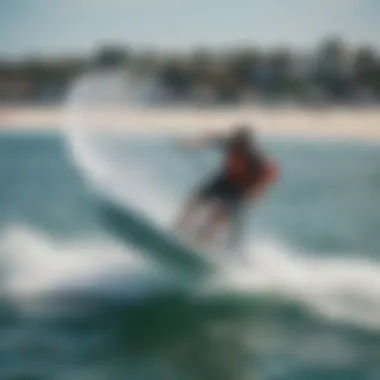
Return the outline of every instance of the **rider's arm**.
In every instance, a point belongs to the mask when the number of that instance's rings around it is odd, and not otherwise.
[[[212,147],[224,147],[227,141],[227,137],[221,133],[213,132],[207,132],[203,134],[196,137],[181,141],[181,147],[188,149],[198,149]]]
[[[249,197],[252,200],[256,200],[262,197],[278,180],[279,174],[279,170],[277,164],[272,160],[268,160],[264,167],[263,173],[259,181],[250,192]]]

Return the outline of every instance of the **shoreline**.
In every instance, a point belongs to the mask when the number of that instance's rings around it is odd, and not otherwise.
[[[232,124],[242,122],[251,124],[260,136],[266,137],[351,140],[374,142],[380,142],[380,109],[344,109],[332,108],[325,110],[316,110],[288,108],[269,109],[257,107],[253,108],[189,109],[191,108],[154,110],[135,112],[130,112],[120,109],[110,109],[100,112],[96,110],[86,111],[86,120],[93,128],[109,132],[146,133],[153,132],[197,133],[206,130],[228,130]],[[0,108],[0,133],[7,132],[57,132],[68,123],[82,122],[77,114],[70,114],[75,116],[75,120],[68,121],[69,114],[61,107],[4,107]]]

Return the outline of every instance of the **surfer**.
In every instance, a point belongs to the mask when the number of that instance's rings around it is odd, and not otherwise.
[[[216,235],[226,230],[232,220],[237,221],[243,208],[249,203],[258,201],[278,179],[278,169],[274,161],[265,156],[260,149],[250,126],[237,124],[230,135],[212,134],[190,142],[187,146],[198,148],[210,146],[222,149],[224,156],[222,167],[212,178],[206,180],[204,184],[198,189],[185,206],[177,221],[176,230],[180,232],[186,231],[197,215],[207,207],[210,211],[207,221],[198,228],[195,238],[201,244],[208,244],[215,241]],[[228,242],[231,248],[236,244],[236,235],[230,235]],[[229,229],[238,233],[242,226],[235,223],[235,229]]]

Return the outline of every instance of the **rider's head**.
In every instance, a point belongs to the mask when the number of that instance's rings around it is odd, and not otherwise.
[[[238,124],[234,126],[233,134],[233,138],[234,142],[238,147],[243,149],[247,149],[251,148],[254,142],[254,135],[252,129],[249,125],[245,124]]]

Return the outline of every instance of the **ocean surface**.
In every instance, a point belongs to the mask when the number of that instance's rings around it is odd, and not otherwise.
[[[48,379],[61,380],[177,379],[234,380],[244,379],[293,380],[380,380],[380,151],[377,145],[342,142],[314,142],[298,140],[262,140],[263,148],[279,161],[281,169],[281,181],[261,203],[245,210],[241,252],[214,253],[212,274],[196,275],[186,272],[186,267],[176,270],[147,233],[144,243],[150,252],[144,254],[129,235],[127,222],[116,235],[106,221],[98,199],[112,197],[121,208],[130,207],[154,225],[167,230],[194,187],[217,167],[220,157],[218,152],[185,152],[177,147],[174,136],[104,137],[91,140],[78,137],[72,141],[62,134],[1,133],[0,145],[0,380]]]

